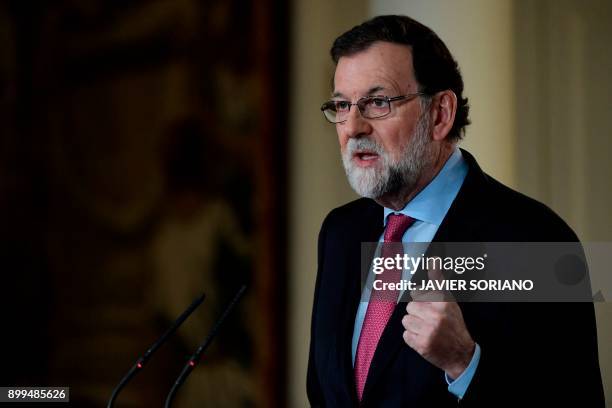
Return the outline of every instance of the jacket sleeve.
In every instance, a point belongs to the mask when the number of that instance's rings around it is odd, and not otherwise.
[[[482,345],[482,353],[478,368],[467,391],[459,405],[463,407],[520,406],[547,406],[570,407],[576,406],[601,407],[605,405],[598,359],[595,317],[593,303],[531,303],[527,304],[507,304],[503,306],[509,329]]]

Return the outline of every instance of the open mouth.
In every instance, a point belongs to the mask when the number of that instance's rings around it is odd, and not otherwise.
[[[358,164],[361,165],[366,166],[372,164],[378,160],[379,156],[377,153],[371,151],[361,150],[361,151],[354,152],[353,157]]]

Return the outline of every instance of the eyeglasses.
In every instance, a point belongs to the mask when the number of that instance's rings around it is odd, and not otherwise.
[[[425,93],[419,92],[415,93],[393,97],[381,96],[369,96],[361,98],[355,103],[344,100],[331,100],[326,102],[321,106],[321,110],[324,114],[327,120],[332,123],[342,123],[347,121],[350,110],[353,105],[357,106],[360,113],[364,118],[371,119],[381,118],[387,115],[391,112],[391,102],[407,99],[411,99],[415,97],[425,95]]]

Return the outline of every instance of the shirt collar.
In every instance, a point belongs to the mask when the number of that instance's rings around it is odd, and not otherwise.
[[[401,211],[397,211],[384,207],[384,218],[383,222],[385,226],[389,215],[395,213],[409,216],[417,220],[432,224],[439,226],[446,215],[464,180],[468,170],[468,166],[463,157],[459,148],[456,148],[440,171],[428,185],[423,188]]]

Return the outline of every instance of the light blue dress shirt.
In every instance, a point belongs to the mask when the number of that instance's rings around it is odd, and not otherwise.
[[[467,174],[468,167],[462,156],[461,151],[457,148],[447,161],[436,177],[399,212],[385,207],[383,223],[386,227],[388,216],[393,213],[408,215],[416,220],[403,236],[402,242],[406,243],[417,242],[431,242],[463,183]],[[475,351],[471,361],[466,369],[457,379],[451,379],[445,375],[449,391],[459,399],[463,397],[469,386],[477,368],[481,353],[480,346],[476,344]],[[356,316],[352,341],[352,361],[354,366],[358,343],[369,300],[369,293],[364,292]],[[402,279],[409,279],[411,275],[404,273]],[[384,238],[384,234],[380,238],[381,243]]]

